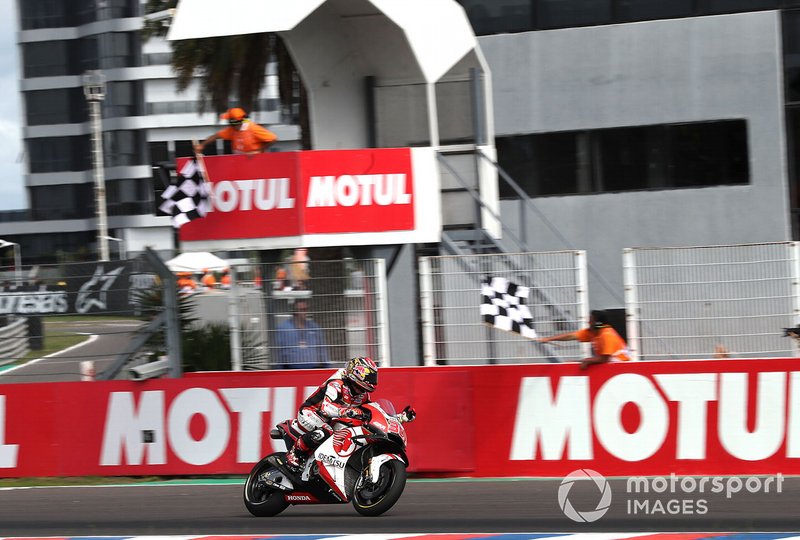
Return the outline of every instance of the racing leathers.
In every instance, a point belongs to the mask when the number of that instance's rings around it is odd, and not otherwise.
[[[345,376],[345,369],[340,369],[313,392],[313,394],[301,405],[297,417],[291,424],[291,429],[297,437],[294,446],[286,453],[286,461],[293,469],[299,469],[302,461],[311,453],[329,436],[333,433],[332,422],[339,417],[355,417],[359,415],[358,407],[370,401],[370,394],[364,391],[358,392],[358,387],[350,382]]]

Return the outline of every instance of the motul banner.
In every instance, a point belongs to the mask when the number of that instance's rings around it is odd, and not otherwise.
[[[403,243],[438,241],[441,228],[439,202],[439,174],[431,148],[395,148],[391,149],[331,150],[205,157],[204,162],[211,195],[211,212],[204,218],[195,220],[181,227],[179,237],[193,249],[235,247],[272,248],[283,247]],[[177,162],[178,171],[184,165],[186,158]]]
[[[800,474],[800,373],[796,359],[610,363],[580,371],[577,364],[563,364],[383,369],[376,398],[388,398],[399,408],[413,403],[419,419],[408,425],[410,471],[434,475],[562,477],[578,468],[590,468],[604,475],[707,475]],[[126,381],[3,385],[0,389],[0,476],[167,475],[244,474],[263,456],[282,447],[267,437],[273,425],[294,415],[299,404],[330,372],[325,370],[192,374],[180,379],[157,379],[141,382]]]

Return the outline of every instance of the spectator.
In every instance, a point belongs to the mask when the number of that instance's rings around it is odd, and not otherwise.
[[[192,278],[191,273],[187,272],[182,272],[178,274],[177,285],[179,292],[187,294],[193,293],[197,287],[196,281]]]
[[[240,108],[231,108],[220,117],[228,122],[229,126],[220,130],[203,141],[195,145],[195,153],[202,153],[206,145],[218,139],[231,140],[234,154],[255,154],[263,152],[277,141],[277,136],[265,128],[249,120],[245,111]]]
[[[304,300],[296,300],[292,310],[292,318],[283,322],[278,325],[276,342],[277,360],[276,364],[280,367],[290,369],[304,369],[329,367],[329,357],[322,330],[317,323],[308,318],[308,302]]]
[[[289,283],[286,269],[282,266],[279,266],[276,271],[274,283],[273,288],[278,291],[288,291],[292,289]]]
[[[574,332],[561,334],[549,337],[539,338],[535,341],[546,343],[552,341],[565,341],[576,340],[582,342],[591,342],[593,356],[581,361],[580,369],[585,369],[591,365],[615,361],[630,361],[631,357],[627,345],[620,335],[609,324],[606,312],[601,310],[593,310],[590,315],[588,327]]]
[[[721,344],[716,344],[714,352],[714,359],[723,359],[730,358],[731,354],[725,346]]]
[[[226,289],[230,289],[231,285],[231,278],[230,274],[229,269],[225,268],[223,271],[220,282],[221,288]]]
[[[208,289],[212,289],[216,288],[217,284],[217,280],[213,272],[209,271],[208,269],[204,269],[204,274],[201,280],[202,285]]]
[[[294,250],[289,267],[289,273],[290,285],[295,289],[302,290],[307,289],[307,282],[310,278],[308,249],[304,248],[298,248]]]

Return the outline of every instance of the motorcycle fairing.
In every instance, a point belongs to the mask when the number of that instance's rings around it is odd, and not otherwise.
[[[407,464],[401,455],[390,453],[376,455],[371,458],[368,466],[369,474],[369,481],[376,483],[380,475],[380,468],[382,464],[392,460],[397,460],[404,464]]]
[[[316,450],[314,456],[318,466],[320,475],[342,501],[348,501],[345,485],[345,471],[347,464],[357,448],[361,445],[352,440],[353,435],[366,435],[367,431],[362,426],[354,426],[334,432],[332,436],[328,437]]]

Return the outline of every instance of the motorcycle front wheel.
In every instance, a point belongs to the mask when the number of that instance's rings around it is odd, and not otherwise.
[[[405,466],[402,462],[393,459],[382,464],[380,468],[379,477],[375,483],[369,483],[362,475],[356,483],[353,494],[353,505],[360,514],[367,516],[378,516],[389,510],[399,499],[405,487],[407,475]]]
[[[290,504],[285,501],[282,492],[267,485],[263,480],[264,475],[272,471],[278,470],[268,461],[268,456],[263,459],[253,467],[248,477],[244,487],[244,503],[249,512],[254,516],[263,517],[275,516],[287,508]]]

